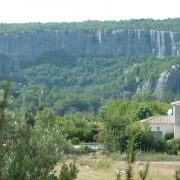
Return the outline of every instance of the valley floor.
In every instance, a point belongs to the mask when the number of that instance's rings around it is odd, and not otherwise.
[[[125,160],[124,162],[124,156],[123,158],[119,160],[118,158],[112,158],[112,156],[92,155],[93,156],[88,155],[90,156],[84,156],[76,157],[77,159],[76,163],[79,171],[77,180],[115,180],[116,178],[116,170],[121,170],[125,171],[127,168],[127,164]],[[150,166],[149,167],[149,173],[147,179],[148,180],[174,180],[175,178],[175,173],[177,169],[180,169],[180,165],[179,156],[176,156],[176,160],[174,155],[167,155],[167,160],[164,159],[164,154],[159,155],[160,159],[157,158],[159,154],[147,154],[148,159],[152,156],[152,161],[149,161]],[[133,166],[134,180],[140,180],[139,174],[139,171],[145,168],[146,162],[147,159],[141,160],[138,158],[139,159],[135,162]],[[58,174],[60,171],[61,167],[60,163],[56,168]],[[126,180],[126,176],[124,173],[122,176],[122,180]],[[156,156],[157,160],[156,162],[155,158]]]
[[[122,170],[126,169],[126,162],[113,162],[111,167],[107,169],[95,169],[92,167],[87,166],[89,165],[78,165],[79,170],[78,179],[79,180],[115,180],[116,178],[114,170],[118,169]],[[150,169],[149,174],[147,179],[158,180],[174,180],[175,178],[175,171],[179,166],[180,168],[180,163],[178,164],[173,162],[167,163],[161,162],[153,163],[155,162],[151,163],[150,164]],[[144,168],[145,163],[141,162],[137,162],[134,164],[134,168],[135,180],[139,180],[140,179],[138,173],[138,171]],[[122,175],[122,179],[125,179],[125,175]]]

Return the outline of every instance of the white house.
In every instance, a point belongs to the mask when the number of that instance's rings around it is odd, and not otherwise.
[[[176,101],[171,103],[172,107],[173,108],[168,111],[168,115],[161,115],[148,118],[141,121],[142,122],[147,122],[149,123],[152,134],[153,134],[160,137],[158,138],[164,138],[165,134],[170,133],[174,134],[174,138],[180,138],[180,101]]]

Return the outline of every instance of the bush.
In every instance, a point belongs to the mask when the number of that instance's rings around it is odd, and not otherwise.
[[[88,146],[83,146],[81,149],[83,154],[87,154],[93,152],[94,152],[94,150]]]
[[[152,149],[156,152],[164,152],[166,148],[166,143],[163,139],[163,142],[162,140],[154,139],[152,143]]]
[[[80,142],[79,138],[77,137],[75,137],[71,139],[71,143],[74,145],[78,145]]]
[[[180,151],[180,139],[171,139],[173,140],[168,140],[166,143],[166,152],[170,154],[174,154],[177,155]]]
[[[86,146],[80,145],[79,147],[75,148],[72,149],[71,153],[76,155],[80,155],[87,154],[94,152],[96,150],[94,150],[88,146]]]
[[[176,180],[180,180],[180,169],[178,169],[177,171],[176,169],[176,175],[175,173]]]
[[[172,139],[173,139],[174,135],[173,133],[169,133],[165,134],[165,139],[166,141]]]
[[[71,163],[68,165],[64,163],[63,164],[60,174],[58,180],[73,180],[77,178],[78,170],[76,166],[75,160],[74,163]]]
[[[140,175],[141,180],[145,180],[147,177],[149,170],[149,163],[147,163],[145,169],[144,170],[140,170],[139,173],[139,177]]]

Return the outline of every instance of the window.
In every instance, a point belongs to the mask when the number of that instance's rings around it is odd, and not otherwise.
[[[156,131],[160,131],[160,127],[155,128],[158,130]]]

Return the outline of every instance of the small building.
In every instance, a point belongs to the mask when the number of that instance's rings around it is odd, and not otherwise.
[[[173,116],[160,115],[158,116],[156,116],[145,119],[140,122],[148,122],[150,127],[150,129],[152,133],[152,135],[158,139],[163,139],[165,136],[165,134],[174,134],[174,121],[172,117]]]
[[[149,123],[152,134],[154,136],[159,139],[163,139],[165,136],[165,134],[174,134],[174,138],[180,138],[180,101],[176,101],[171,103],[172,107],[173,108],[168,111],[168,115],[162,115],[151,117],[140,121],[143,123],[143,122],[147,122]]]

